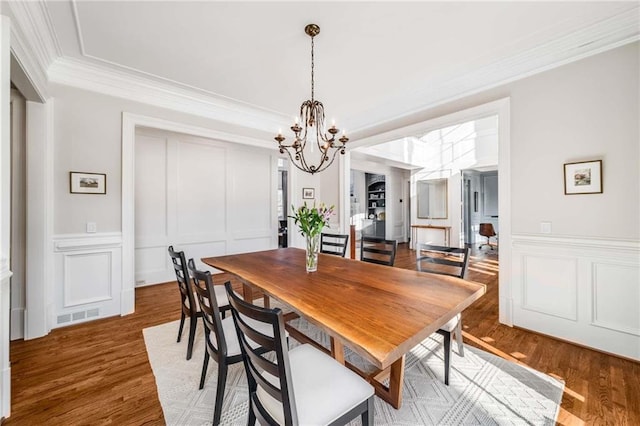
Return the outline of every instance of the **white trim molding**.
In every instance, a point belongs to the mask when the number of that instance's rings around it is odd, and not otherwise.
[[[522,327],[627,358],[640,360],[640,312],[638,308],[640,293],[640,241],[617,239],[517,234],[513,236],[513,324]]]
[[[57,59],[48,70],[49,80],[55,83],[66,85],[159,107],[233,124],[241,127],[273,133],[291,118],[287,115],[268,110],[264,108],[217,95],[202,90],[121,67],[108,67],[103,64],[92,61],[66,57]]]
[[[11,49],[15,58],[25,72],[41,101],[48,99],[48,81],[47,70],[54,60],[62,55],[62,51],[57,40],[45,2],[5,2],[2,6],[7,8],[12,21],[11,32]]]

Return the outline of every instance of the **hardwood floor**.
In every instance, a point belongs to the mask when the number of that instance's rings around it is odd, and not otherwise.
[[[12,415],[2,425],[98,425],[107,424],[130,425],[148,425],[165,424],[158,399],[154,377],[149,364],[141,329],[179,319],[179,294],[175,282],[136,289],[136,313],[125,317],[115,317],[53,330],[49,335],[39,339],[12,342],[10,350],[12,381]],[[496,353],[565,380],[566,385],[558,424],[585,424],[640,425],[640,364],[604,354],[521,329],[508,327],[498,323],[497,256],[486,249],[473,253],[467,278],[487,284],[487,294],[464,312],[465,343]],[[414,269],[415,253],[401,243],[395,266]],[[224,282],[229,276],[215,276],[216,283]],[[201,368],[201,360],[194,360],[194,368]]]

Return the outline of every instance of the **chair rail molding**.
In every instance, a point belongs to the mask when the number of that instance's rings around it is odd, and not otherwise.
[[[514,234],[512,239],[513,247],[513,297],[514,325],[532,330],[609,353],[635,360],[640,360],[640,312],[637,307],[640,294],[640,240],[523,234]]]

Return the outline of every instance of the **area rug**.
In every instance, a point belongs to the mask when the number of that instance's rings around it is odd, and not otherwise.
[[[547,375],[503,359],[468,345],[464,349],[464,358],[456,353],[457,346],[454,342],[449,386],[444,385],[443,347],[439,335],[434,334],[407,354],[404,380],[402,408],[397,410],[375,397],[375,425],[555,425],[565,384]],[[156,381],[160,401],[167,425],[207,425],[212,423],[217,377],[216,362],[210,361],[204,390],[198,390],[204,352],[204,335],[201,325],[196,336],[192,360],[186,361],[187,331],[180,343],[176,343],[178,321],[143,329],[148,356]],[[229,367],[221,425],[246,425],[248,391],[243,367],[241,363]],[[328,343],[322,333],[304,320],[297,319],[297,327],[318,341]],[[360,357],[347,352],[347,359],[366,368]],[[298,343],[291,338],[290,346],[294,346]],[[351,423],[357,426],[359,419]]]

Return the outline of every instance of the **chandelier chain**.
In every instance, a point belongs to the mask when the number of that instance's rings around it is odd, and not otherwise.
[[[311,100],[313,103],[314,99],[314,38],[312,35],[311,40]]]

